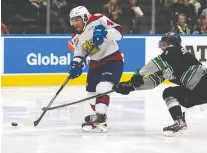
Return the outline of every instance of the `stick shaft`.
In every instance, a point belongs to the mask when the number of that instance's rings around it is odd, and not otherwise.
[[[34,126],[37,126],[43,117],[46,113],[48,109],[53,103],[56,98],[68,82],[69,82],[70,78],[71,77],[67,77],[67,78],[61,86],[54,96],[51,100],[49,104],[48,104],[46,108],[42,113],[39,118],[35,121],[34,122]],[[79,66],[81,66],[83,62],[85,62],[86,59],[90,54],[93,50],[95,46],[91,48],[91,49],[80,62],[78,65]]]
[[[109,90],[111,91],[108,91],[104,93],[96,95],[86,98],[80,100],[70,103],[60,105],[48,108],[47,110],[51,110],[60,108],[72,105],[84,102],[88,100],[90,100],[101,96],[109,94],[115,91],[113,90]]]
[[[59,89],[51,100],[49,104],[48,104],[46,108],[49,108],[52,104],[56,98],[65,86],[68,82],[70,79],[68,76],[67,78]],[[46,109],[36,121],[34,121],[34,126],[37,126],[45,114],[46,114],[47,110]]]

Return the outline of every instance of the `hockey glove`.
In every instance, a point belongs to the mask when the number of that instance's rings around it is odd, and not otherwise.
[[[124,95],[128,95],[130,92],[135,90],[134,86],[132,85],[130,81],[126,81],[128,82],[122,82],[116,85],[114,85],[112,89],[116,92]]]
[[[130,81],[135,88],[137,88],[144,84],[143,78],[144,77],[139,74],[139,70],[137,69],[132,77]]]
[[[72,61],[69,67],[69,71],[68,69],[70,76],[68,76],[72,79],[74,79],[78,77],[82,74],[82,70],[83,66],[79,66],[78,68],[78,62],[76,61]]]
[[[99,25],[94,28],[93,37],[93,41],[95,45],[102,45],[104,41],[104,39],[106,36],[108,32],[107,32],[106,28],[102,25]]]
[[[127,95],[132,91],[133,91],[137,88],[144,84],[143,78],[144,77],[139,74],[139,70],[136,70],[134,74],[130,80],[130,81],[120,83],[114,86],[113,85],[113,90],[118,93],[125,95]]]

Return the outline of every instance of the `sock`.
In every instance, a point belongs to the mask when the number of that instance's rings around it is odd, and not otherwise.
[[[84,103],[84,110],[85,114],[83,115],[87,116],[90,115],[95,114],[95,105],[96,101],[95,100],[91,100],[88,102]],[[88,92],[88,97],[90,97],[96,95],[96,92]]]
[[[105,96],[98,97],[96,100],[96,104],[95,108],[96,112],[102,114],[106,114],[107,113],[107,109],[109,104],[110,99],[108,95],[103,95]]]
[[[178,116],[182,116],[182,111],[180,106],[175,106],[171,108],[170,107],[169,111],[171,115],[171,117],[172,117],[174,121],[178,119],[177,118]]]
[[[173,118],[174,121],[178,119],[177,118],[178,116],[182,116],[182,112],[181,107],[179,104],[178,100],[176,98],[172,97],[169,97],[165,99],[166,104],[168,108],[172,118]]]

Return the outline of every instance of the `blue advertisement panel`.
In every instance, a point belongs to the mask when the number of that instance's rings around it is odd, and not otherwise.
[[[69,38],[43,38],[45,37],[39,38],[30,38],[25,37],[21,38],[4,38],[4,74],[14,74],[29,73],[27,74],[36,73],[67,73],[68,67],[71,61],[73,54],[68,50],[67,46]],[[141,68],[145,63],[145,38],[137,38],[135,39],[124,39],[118,42],[120,49],[124,55],[125,63],[124,72],[133,72],[135,68]],[[83,71],[87,73],[87,68]]]

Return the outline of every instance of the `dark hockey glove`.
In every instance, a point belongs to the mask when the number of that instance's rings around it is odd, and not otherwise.
[[[139,70],[136,70],[134,74],[130,80],[126,82],[122,82],[114,86],[113,87],[112,89],[116,92],[124,95],[128,95],[131,91],[133,91],[137,88],[144,84],[143,78],[144,77],[139,74]]]
[[[116,92],[124,95],[128,95],[130,92],[135,90],[135,89],[131,83],[132,82],[128,81],[126,82],[122,82],[116,85],[114,85],[112,89]]]
[[[132,77],[130,81],[132,85],[136,88],[137,88],[144,84],[143,78],[144,77],[139,74],[139,70],[137,69]]]

